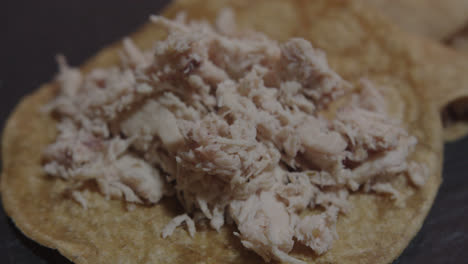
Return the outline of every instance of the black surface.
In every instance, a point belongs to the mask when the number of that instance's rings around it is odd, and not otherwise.
[[[149,14],[154,13],[167,3],[167,0],[67,0],[2,0],[0,4],[0,124],[3,125],[8,115],[21,97],[37,88],[41,84],[51,79],[57,70],[54,57],[58,53],[65,53],[71,65],[78,65],[105,45],[110,43],[133,31],[141,24],[145,22]],[[444,168],[444,181],[432,210],[421,231],[399,259],[394,263],[468,263],[468,164],[467,160],[468,148],[468,139],[446,145]],[[19,264],[34,263],[70,263],[55,251],[42,247],[24,236],[18,231],[0,208],[0,263],[15,263]]]

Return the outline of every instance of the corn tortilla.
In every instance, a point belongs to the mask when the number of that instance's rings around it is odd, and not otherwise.
[[[462,0],[447,0],[443,1],[437,0],[366,0],[371,5],[403,30],[435,40],[444,42],[456,50],[464,52],[468,51],[468,11],[468,1]],[[462,117],[446,123],[444,130],[444,137],[445,141],[455,141],[463,137],[468,134],[468,121],[466,117]],[[449,111],[464,112],[468,111],[467,104],[462,105],[457,102]]]
[[[464,97],[457,100],[452,101],[447,109],[448,119],[453,119],[448,121],[448,126],[444,132],[444,136],[447,141],[455,141],[468,134],[468,102],[467,104],[468,97]],[[463,28],[448,38],[445,43],[460,53],[460,57],[461,56],[468,60],[468,54],[465,52],[468,52],[468,22]]]
[[[468,6],[468,1],[460,0],[448,0],[444,1],[436,0],[367,0],[368,4],[380,12],[388,19],[405,31],[426,37],[436,41],[441,41],[458,51],[466,52],[468,49],[468,26],[467,28],[468,18],[467,14]],[[444,139],[449,142],[458,140],[468,134],[468,123],[466,118],[458,120],[452,120],[445,125],[444,132]],[[458,112],[467,111],[467,106],[461,107],[457,104]]]
[[[423,188],[417,189],[408,185],[403,178],[397,184],[399,189],[407,198],[405,207],[399,207],[384,196],[356,193],[351,196],[352,209],[350,213],[339,218],[337,229],[339,237],[330,251],[319,257],[304,247],[297,246],[291,254],[310,263],[389,263],[399,255],[419,229],[432,204],[441,181],[443,138],[440,111],[447,103],[467,94],[462,88],[468,81],[468,62],[443,47],[404,34],[358,1],[327,0],[307,1],[257,0],[187,0],[175,2],[163,14],[170,17],[185,9],[189,18],[213,20],[223,6],[233,6],[240,26],[261,31],[279,40],[300,36],[310,40],[314,46],[326,50],[331,66],[346,79],[355,81],[364,76],[384,87],[392,115],[401,119],[411,134],[415,135],[421,141],[411,159],[427,163],[431,176]],[[154,206],[138,206],[133,210],[128,210],[124,202],[106,199],[91,188],[85,191],[89,208],[85,210],[67,197],[67,182],[44,176],[41,164],[41,151],[56,137],[55,120],[39,111],[40,107],[52,99],[57,90],[56,84],[51,83],[43,86],[19,104],[7,123],[2,140],[3,171],[1,188],[4,207],[19,229],[30,238],[48,247],[57,249],[74,263],[262,263],[261,258],[243,248],[230,227],[225,227],[218,233],[210,229],[201,229],[192,239],[183,228],[177,229],[172,237],[161,239],[160,231],[171,218],[182,212],[175,199],[166,199]],[[100,52],[81,68],[85,71],[97,67],[105,67],[118,63],[118,45],[113,45]],[[147,25],[132,36],[137,45],[146,49],[156,40],[164,37],[164,32],[155,25]]]
[[[462,0],[375,0],[367,0],[369,4],[373,5],[391,20],[402,28],[410,32],[422,35],[433,39],[442,40],[453,34],[462,28],[468,21],[467,10],[468,12],[468,1]]]

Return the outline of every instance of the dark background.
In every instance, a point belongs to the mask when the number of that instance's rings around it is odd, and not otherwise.
[[[2,128],[7,117],[22,96],[34,90],[41,84],[50,80],[58,70],[54,58],[57,53],[64,53],[71,65],[78,65],[105,45],[111,43],[132,32],[145,22],[150,14],[156,13],[167,4],[168,0],[14,0],[0,0],[0,124]],[[468,263],[468,137],[460,141],[446,145],[444,168],[444,180],[434,205],[421,231],[399,259],[394,263]],[[35,263],[70,263],[55,251],[42,247],[24,236],[14,226],[0,207],[0,263],[14,263],[18,264]]]

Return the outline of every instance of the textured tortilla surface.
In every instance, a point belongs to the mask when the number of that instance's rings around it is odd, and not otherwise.
[[[410,32],[426,36],[435,39],[441,40],[446,38],[458,31],[468,22],[468,1],[464,0],[367,0],[369,4],[373,5],[391,20],[402,28]]]
[[[443,1],[437,0],[365,0],[371,5],[399,27],[408,32],[427,37],[434,40],[448,42],[446,43],[457,51],[468,52],[468,1],[464,0],[447,0]],[[468,116],[458,120],[444,128],[444,137],[445,141],[455,141],[467,135],[468,133]],[[468,104],[465,104],[460,111],[468,112]],[[466,57],[468,60],[468,55],[460,55]],[[460,109],[460,105],[456,106]]]
[[[240,26],[261,31],[280,41],[292,37],[303,37],[311,41],[313,45],[326,51],[331,66],[346,79],[356,82],[363,76],[384,87],[390,110],[394,117],[401,119],[411,134],[417,136],[420,142],[411,158],[426,163],[430,170],[430,178],[423,188],[417,189],[408,185],[403,177],[397,182],[399,189],[407,198],[405,207],[398,207],[386,197],[369,194],[352,194],[351,199],[354,208],[349,215],[340,216],[337,228],[339,238],[329,252],[318,257],[305,247],[297,246],[291,254],[310,263],[389,263],[400,254],[420,228],[431,206],[441,182],[443,139],[440,111],[445,104],[463,95],[461,88],[468,83],[468,62],[442,47],[404,34],[358,1],[327,0],[307,1],[259,0],[188,0],[172,3],[163,15],[170,17],[185,9],[189,18],[214,20],[220,8],[227,6],[234,7]],[[69,183],[44,175],[41,165],[41,152],[56,136],[56,120],[38,110],[53,97],[58,87],[52,83],[42,87],[19,104],[7,123],[2,140],[3,171],[1,180],[2,198],[5,210],[22,232],[35,241],[57,250],[76,263],[262,263],[261,258],[243,248],[230,227],[224,227],[220,233],[201,227],[192,239],[183,228],[178,228],[172,237],[161,239],[160,232],[167,222],[182,211],[175,199],[166,198],[156,206],[139,206],[129,211],[124,202],[105,199],[90,186],[84,193],[90,207],[85,210],[66,196]],[[81,68],[85,71],[97,67],[105,67],[118,63],[118,44],[103,50]],[[154,41],[164,37],[165,33],[155,25],[147,25],[131,37],[141,48],[150,48]]]
[[[447,141],[454,141],[468,134],[468,94],[464,94],[466,95],[450,103],[450,107],[446,110],[455,117],[453,121],[444,131],[444,136]],[[462,29],[457,32],[451,36],[446,40],[446,44],[448,45],[460,53],[460,57],[461,56],[468,60],[468,21]]]
[[[448,44],[452,47],[458,51],[464,52],[468,52],[468,23],[467,23],[464,28],[449,38],[451,39],[448,40]]]

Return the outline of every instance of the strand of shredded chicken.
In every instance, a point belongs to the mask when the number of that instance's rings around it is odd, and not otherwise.
[[[177,217],[162,231],[164,237],[169,236],[177,226],[186,223],[191,234],[195,234],[195,226],[191,216],[197,215],[197,221],[207,220],[213,229],[219,230],[225,223],[233,220],[238,230],[237,235],[245,247],[254,251],[268,261],[272,259],[294,263],[303,263],[288,255],[297,240],[319,254],[327,251],[336,237],[335,224],[339,214],[351,210],[348,200],[349,193],[359,190],[379,192],[398,198],[398,191],[390,185],[393,178],[405,173],[415,185],[422,185],[426,176],[424,165],[406,161],[418,141],[386,114],[385,101],[377,88],[365,79],[356,90],[329,67],[324,53],[303,39],[295,38],[280,44],[259,33],[236,31],[231,12],[225,10],[215,27],[203,22],[185,23],[182,15],[175,22],[156,16],[150,19],[168,29],[167,39],[156,42],[153,49],[142,52],[128,38],[124,41],[121,65],[104,69],[95,69],[86,75],[66,65],[65,60],[59,57],[61,93],[46,108],[59,114],[58,137],[45,151],[45,170],[48,174],[79,183],[91,180],[96,182],[103,195],[135,203],[156,203],[165,195],[175,195],[187,212]],[[319,113],[351,89],[359,91],[329,120]],[[75,191],[73,197],[85,207],[87,202]],[[322,212],[303,215],[311,209]]]

